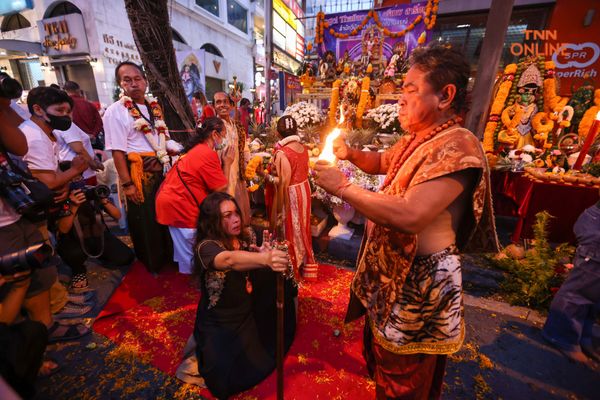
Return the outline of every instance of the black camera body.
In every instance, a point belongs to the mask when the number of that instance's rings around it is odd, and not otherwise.
[[[0,256],[0,275],[7,276],[13,275],[17,273],[45,267],[47,263],[46,262],[53,253],[53,248],[49,245],[45,243],[38,243],[27,248]]]
[[[88,201],[99,201],[105,199],[109,197],[111,193],[109,187],[105,185],[100,184],[95,186],[85,186],[83,190]]]
[[[5,98],[12,99],[16,99],[21,97],[23,89],[20,83],[15,79],[11,77],[5,73],[0,73],[0,97]]]

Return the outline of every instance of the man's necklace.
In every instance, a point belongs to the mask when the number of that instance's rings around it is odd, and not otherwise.
[[[147,118],[141,111],[141,110],[138,105],[135,101],[133,101],[133,105],[135,108],[139,113],[141,117],[149,123],[152,129],[154,129],[155,125],[155,121],[151,106],[144,98],[144,104],[146,107],[150,118]]]

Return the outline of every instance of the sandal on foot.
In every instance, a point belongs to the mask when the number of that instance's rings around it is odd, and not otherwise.
[[[61,369],[61,366],[54,360],[50,358],[46,357],[44,357],[42,364],[38,372],[38,378],[44,378],[49,377],[53,375]]]
[[[79,304],[85,304],[90,303],[93,299],[94,295],[94,291],[85,291],[87,292],[77,293],[68,293],[67,296],[67,300],[72,303]]]
[[[90,291],[89,283],[87,277],[85,273],[79,273],[81,274],[76,274],[72,276],[70,284],[70,291],[74,293],[79,293],[83,292]]]
[[[74,318],[81,317],[91,311],[94,305],[83,303],[85,304],[79,304],[68,301],[65,305],[59,312],[54,315],[56,319]]]
[[[64,341],[73,341],[78,339],[90,333],[91,329],[86,326],[82,324],[69,325],[61,324],[55,321],[48,329],[48,342],[52,343]]]

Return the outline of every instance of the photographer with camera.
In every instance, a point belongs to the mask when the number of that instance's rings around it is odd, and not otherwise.
[[[85,263],[88,258],[102,259],[104,266],[118,267],[129,265],[134,259],[134,252],[110,232],[105,225],[102,214],[103,211],[116,220],[122,216],[120,210],[109,201],[110,189],[103,185],[81,187],[79,180],[71,183],[72,189],[69,196],[69,214],[57,219],[54,227],[57,240],[57,251],[63,260],[72,270],[70,291],[77,293],[88,291],[89,287]],[[68,304],[62,313],[77,313],[78,305]]]
[[[56,268],[41,262],[51,254],[51,247],[43,245],[44,239],[37,227],[24,216],[40,215],[44,206],[32,198],[37,194],[29,189],[35,181],[27,174],[16,166],[11,156],[17,157],[26,155],[28,151],[27,140],[18,125],[22,120],[11,107],[11,99],[19,97],[22,91],[19,82],[3,74],[0,78],[0,178],[1,182],[0,187],[0,374],[22,397],[31,397],[33,393],[33,383],[37,375],[47,375],[56,370],[59,366],[50,359],[43,360],[43,355],[48,340],[50,328],[54,340],[59,340],[70,328],[54,323],[50,310],[50,288],[57,278]],[[14,323],[22,307],[26,310],[30,319],[24,322]]]

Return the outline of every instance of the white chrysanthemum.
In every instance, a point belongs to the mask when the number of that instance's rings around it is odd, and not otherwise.
[[[136,130],[143,131],[143,130],[147,125],[148,127],[150,126],[149,122],[142,118],[138,118],[134,123],[134,127]]]

